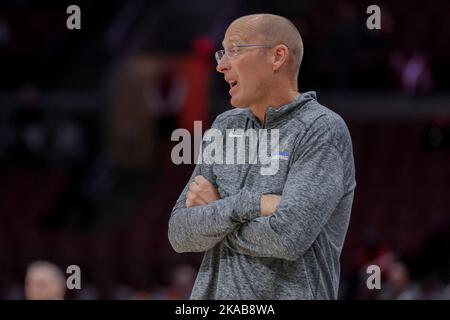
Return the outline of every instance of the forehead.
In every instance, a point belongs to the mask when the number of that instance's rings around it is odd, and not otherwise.
[[[222,45],[225,47],[230,45],[234,43],[250,43],[256,41],[257,37],[257,31],[255,27],[252,23],[244,22],[233,22],[228,28],[225,33],[224,38]]]
[[[29,272],[29,277],[32,278],[49,278],[52,276],[52,272],[49,270],[45,268],[40,267],[36,267]]]

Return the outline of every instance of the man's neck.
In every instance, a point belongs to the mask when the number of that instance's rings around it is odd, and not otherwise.
[[[249,107],[250,109],[257,119],[263,128],[265,124],[265,118],[266,112],[269,107],[276,109],[290,103],[298,97],[299,93],[298,91],[290,91],[283,96],[275,97],[267,100],[262,103],[253,105]]]

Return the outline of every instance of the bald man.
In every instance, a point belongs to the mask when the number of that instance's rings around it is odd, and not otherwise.
[[[25,281],[25,298],[28,300],[60,300],[64,299],[66,287],[66,281],[63,272],[55,265],[46,261],[37,261],[32,263],[28,266]]]
[[[261,140],[267,134],[277,147],[268,151],[271,161],[278,161],[275,171],[264,174],[262,158],[255,162],[248,158],[243,165],[228,161],[228,154],[237,155],[244,150],[247,155],[255,150],[250,138],[242,148],[234,149],[234,143],[226,143],[218,153],[226,155],[227,161],[220,161],[222,157],[203,156],[204,162],[199,162],[174,207],[169,222],[169,239],[176,252],[205,252],[190,299],[338,299],[340,268],[340,256],[348,226],[356,183],[351,140],[346,124],[340,116],[318,103],[315,92],[299,92],[297,79],[303,55],[302,39],[296,27],[286,18],[267,13],[240,17],[227,28],[223,42],[224,49],[216,52],[217,68],[229,85],[230,103],[234,108],[218,116],[211,127],[227,139],[256,131],[256,151],[264,150],[265,141]],[[213,140],[203,139],[203,150],[207,150]]]

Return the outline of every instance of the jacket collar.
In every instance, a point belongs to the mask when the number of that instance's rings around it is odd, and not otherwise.
[[[309,92],[300,93],[293,101],[278,108],[274,108],[270,106],[268,108],[265,115],[265,124],[264,128],[268,129],[276,127],[280,125],[285,121],[289,119],[289,116],[293,111],[298,109],[308,102],[312,100],[316,100],[317,96],[315,91],[307,91]],[[250,109],[247,109],[247,117],[254,121],[259,127],[259,122]]]

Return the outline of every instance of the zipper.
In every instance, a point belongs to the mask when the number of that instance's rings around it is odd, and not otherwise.
[[[249,164],[242,164],[247,167],[246,168],[243,178],[241,180],[240,189],[243,189],[246,184],[248,175],[253,165],[254,164],[247,163]],[[257,140],[257,151],[256,155],[258,160],[259,148],[259,131],[258,129]],[[245,130],[247,130],[249,126],[249,121],[252,121],[247,117],[245,126]],[[247,153],[248,150],[246,150],[246,152],[249,156],[250,154],[250,152]]]

